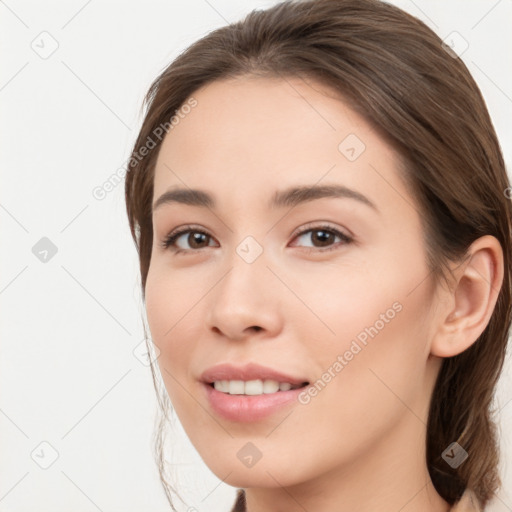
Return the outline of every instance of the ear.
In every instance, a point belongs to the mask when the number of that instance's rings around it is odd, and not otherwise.
[[[503,252],[499,241],[491,235],[487,235],[475,240],[468,250],[465,262],[454,269],[455,281],[451,289],[442,291],[444,307],[439,309],[438,324],[431,342],[431,355],[441,357],[451,357],[463,352],[474,343],[486,328],[493,312],[502,285],[504,272],[503,263]]]

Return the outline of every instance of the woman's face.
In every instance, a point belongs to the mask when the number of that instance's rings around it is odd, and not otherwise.
[[[184,193],[166,199],[153,211],[154,239],[146,289],[146,308],[152,339],[160,351],[158,362],[170,399],[189,438],[210,469],[229,485],[248,487],[283,487],[343,474],[347,482],[362,472],[394,478],[405,477],[425,465],[424,441],[429,401],[441,359],[429,355],[435,302],[422,239],[422,229],[416,203],[398,176],[399,156],[353,109],[316,82],[242,77],[236,80],[214,82],[193,93],[197,103],[165,137],[156,163],[153,204],[166,192],[183,188]],[[252,362],[310,384],[298,391],[277,391],[267,382],[264,395],[238,395],[216,390],[201,380],[205,371],[221,363],[243,368]],[[232,392],[262,393],[259,381],[244,387],[232,381]],[[211,203],[194,203],[187,194],[197,189],[211,196]],[[178,236],[167,249],[162,245],[167,236],[182,229],[191,230]],[[254,375],[242,373],[231,381],[255,380]],[[215,380],[228,380],[230,374],[219,374]],[[294,188],[304,188],[303,192],[287,193]]]

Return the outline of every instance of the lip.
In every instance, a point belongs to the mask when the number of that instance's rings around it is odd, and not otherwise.
[[[238,422],[254,422],[266,418],[281,409],[292,404],[298,404],[298,395],[304,391],[305,387],[284,391],[259,395],[232,395],[218,391],[211,385],[212,382],[222,380],[264,380],[269,379],[294,385],[300,385],[309,381],[305,378],[300,378],[285,374],[276,370],[253,363],[242,366],[235,366],[228,364],[221,364],[210,368],[201,374],[202,387],[212,410],[218,415],[228,420]]]
[[[274,393],[250,396],[248,395],[231,395],[218,391],[212,386],[206,383],[202,383],[208,401],[212,410],[218,415],[230,421],[246,423],[259,421],[269,417],[280,409],[292,404],[299,405],[298,396],[307,387],[303,387],[287,391],[279,391]]]
[[[254,380],[274,380],[281,383],[286,382],[295,385],[300,385],[306,382],[309,382],[307,378],[294,377],[268,367],[262,366],[255,363],[249,363],[243,366],[237,366],[229,364],[221,364],[211,367],[202,373],[200,380],[205,383],[209,384],[215,381],[226,380],[241,380],[245,381]]]

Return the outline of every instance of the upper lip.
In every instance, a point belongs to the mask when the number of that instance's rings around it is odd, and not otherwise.
[[[240,380],[244,381],[257,380],[274,380],[280,383],[289,383],[293,385],[300,385],[308,382],[306,378],[295,377],[267,367],[254,363],[249,363],[243,366],[237,366],[227,363],[213,366],[204,371],[201,375],[200,379],[208,384],[222,380]]]

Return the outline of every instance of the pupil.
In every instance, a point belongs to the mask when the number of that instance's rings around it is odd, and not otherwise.
[[[320,244],[323,245],[328,245],[329,241],[330,243],[330,239],[333,235],[333,234],[322,230],[318,230],[314,233],[319,233],[324,236],[323,237],[323,240],[321,235],[320,237]]]
[[[192,233],[191,235],[194,243],[191,244],[191,246],[194,246],[195,243],[199,243],[199,245],[201,241],[200,238],[203,237],[204,239],[205,235],[201,233]]]

